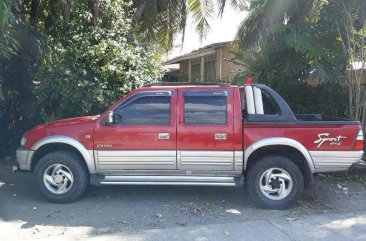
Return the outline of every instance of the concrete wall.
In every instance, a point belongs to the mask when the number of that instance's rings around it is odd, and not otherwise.
[[[189,69],[188,65],[189,61],[187,60],[180,62],[180,70],[181,74],[186,75],[188,75],[189,70],[187,69]]]
[[[226,47],[222,48],[223,57],[222,60],[222,70],[221,81],[229,83],[231,83],[238,72],[238,69],[243,69],[243,66],[237,65],[230,61],[234,56],[230,51],[230,48]]]

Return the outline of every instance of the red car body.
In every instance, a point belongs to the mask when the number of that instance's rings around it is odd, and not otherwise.
[[[263,155],[279,154],[293,160],[300,168],[307,186],[311,181],[313,173],[322,172],[345,171],[366,167],[359,163],[363,155],[363,137],[360,122],[322,115],[294,115],[286,103],[276,92],[264,85],[247,85],[243,87],[212,84],[214,85],[168,85],[146,86],[133,91],[117,102],[104,113],[99,116],[89,116],[56,121],[36,126],[25,133],[22,139],[22,146],[17,152],[18,167],[22,170],[32,171],[40,160],[48,153],[63,148],[78,154],[86,165],[93,184],[137,184],[220,185],[235,185],[240,177],[245,175],[252,164]],[[158,99],[162,96],[168,98],[169,102],[156,104],[152,102],[145,105],[136,104],[132,112],[132,122],[121,124],[126,120],[125,116],[117,116],[117,112],[149,97]],[[149,113],[149,108],[161,110],[169,104],[169,111],[165,114],[159,112],[155,120],[159,124],[137,123],[144,119],[138,114],[144,112]],[[159,123],[160,116],[167,121]],[[218,101],[214,106],[209,100]],[[109,119],[119,117],[118,121]]]
[[[244,150],[257,141],[272,137],[284,137],[296,140],[300,143],[309,151],[353,151],[357,135],[361,128],[360,123],[348,121],[321,124],[301,123],[249,123],[242,119],[242,110],[240,98],[239,87],[211,87],[210,90],[227,90],[233,94],[228,97],[228,121],[227,125],[212,125],[186,126],[183,121],[183,99],[181,93],[186,90],[207,90],[209,87],[144,87],[133,91],[117,102],[107,111],[99,116],[92,116],[80,117],[56,121],[39,125],[23,134],[28,138],[24,148],[31,149],[36,142],[45,137],[57,135],[68,136],[78,141],[88,150],[174,150],[178,149],[185,150],[206,150],[239,151]],[[137,92],[152,90],[157,91],[172,91],[178,94],[171,99],[171,121],[169,125],[159,126],[140,126],[126,125],[122,127],[118,126],[106,126],[101,123],[107,116],[110,111]],[[342,135],[347,137],[342,141],[342,145],[332,145],[328,142],[318,147],[314,144],[314,140],[318,139],[318,133],[327,132],[332,136]],[[162,143],[155,138],[158,132],[168,132],[172,134],[171,141]],[[226,143],[212,140],[212,135],[218,132],[224,132],[228,134]],[[113,147],[99,147],[99,145],[106,142],[111,143]],[[361,146],[356,150],[363,150]]]

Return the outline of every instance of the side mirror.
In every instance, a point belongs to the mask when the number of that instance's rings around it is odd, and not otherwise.
[[[108,125],[110,125],[114,123],[114,112],[113,111],[109,111],[108,116],[108,123],[107,121]]]

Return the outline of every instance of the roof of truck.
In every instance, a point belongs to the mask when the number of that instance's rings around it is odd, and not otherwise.
[[[157,82],[155,83],[150,83],[143,86],[141,86],[145,88],[148,87],[188,87],[236,87],[255,86],[266,86],[263,84],[246,84],[242,86],[235,85],[231,85],[226,83],[218,82],[217,83],[213,82]]]
[[[143,86],[144,87],[162,87],[164,86],[177,87],[184,86],[182,87],[191,86],[213,86],[226,87],[230,87],[230,85],[225,83],[220,82],[216,83],[206,82],[158,82],[154,83],[150,83]]]

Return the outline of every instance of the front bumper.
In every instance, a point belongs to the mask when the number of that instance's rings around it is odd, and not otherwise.
[[[30,171],[31,169],[31,159],[34,152],[34,151],[24,148],[20,147],[22,148],[18,148],[16,152],[16,157],[19,169],[22,170],[26,171]]]
[[[366,162],[363,160],[360,161],[352,164],[350,168],[348,169],[347,174],[350,175],[366,175]]]

